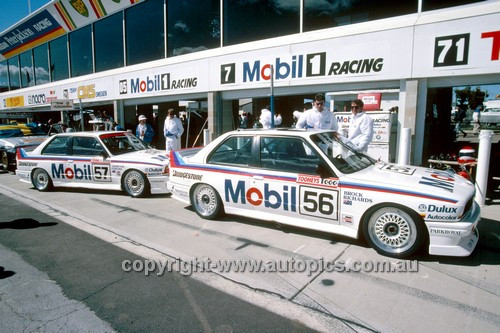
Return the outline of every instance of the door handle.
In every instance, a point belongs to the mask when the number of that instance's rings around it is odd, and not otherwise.
[[[262,176],[253,176],[253,178],[252,176],[253,180],[262,180],[265,178]]]

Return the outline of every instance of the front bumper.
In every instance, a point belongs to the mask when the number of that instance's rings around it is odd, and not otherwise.
[[[170,192],[167,187],[167,183],[170,177],[166,176],[154,176],[150,177],[149,175],[148,180],[149,181],[151,188],[151,194],[161,194],[170,193]]]
[[[429,233],[429,254],[435,255],[452,256],[467,256],[471,254],[478,243],[479,237],[477,226],[480,220],[480,207],[475,201],[472,208],[466,216],[464,216],[460,222],[426,222]]]

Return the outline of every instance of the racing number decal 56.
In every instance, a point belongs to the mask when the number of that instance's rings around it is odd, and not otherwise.
[[[299,213],[302,215],[306,215],[338,221],[338,191],[305,186],[300,186],[299,193]]]
[[[107,166],[93,165],[93,169],[94,181],[99,182],[110,182],[111,180],[109,169],[109,166]]]

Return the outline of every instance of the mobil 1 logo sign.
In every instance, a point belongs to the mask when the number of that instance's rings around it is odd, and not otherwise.
[[[465,34],[455,35],[436,37],[435,41],[434,50],[434,67],[441,67],[463,65],[467,65],[468,63],[469,48],[470,38],[470,34]]]

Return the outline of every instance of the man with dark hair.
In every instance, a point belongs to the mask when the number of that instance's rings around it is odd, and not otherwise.
[[[370,143],[373,137],[373,121],[371,117],[366,114],[363,110],[364,104],[362,100],[358,99],[354,99],[351,103],[351,108],[352,116],[349,128],[348,135],[348,141],[359,151],[365,153],[367,152],[369,143]]]
[[[300,117],[296,124],[296,128],[303,128],[326,129],[331,129],[338,132],[338,125],[335,117],[332,112],[325,108],[325,98],[323,94],[317,94],[315,97],[312,108],[304,112]]]

